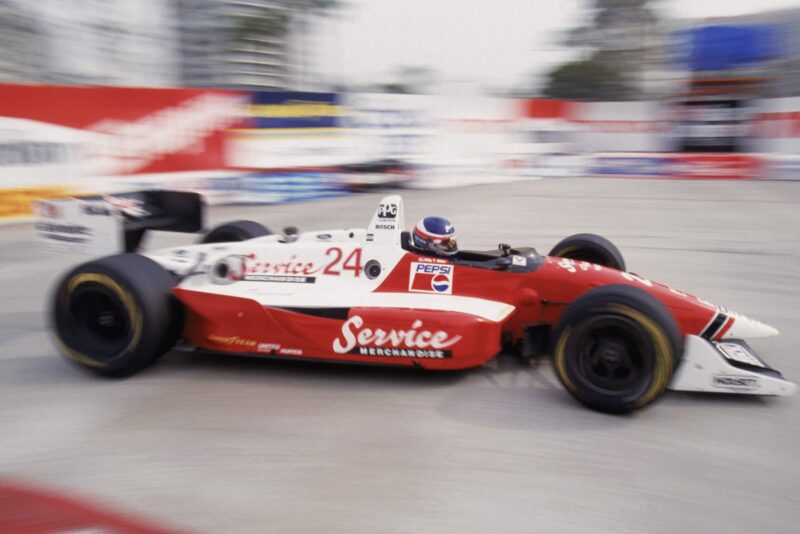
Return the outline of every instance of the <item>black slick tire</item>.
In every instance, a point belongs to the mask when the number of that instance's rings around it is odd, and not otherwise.
[[[183,319],[182,307],[172,293],[174,280],[171,274],[154,261],[146,257],[130,253],[106,257],[80,265],[68,273],[56,287],[51,310],[51,319],[55,340],[61,351],[69,360],[100,375],[116,377],[129,376],[147,367],[172,348],[179,337]]]
[[[682,339],[677,325],[670,311],[657,299],[640,288],[615,284],[592,289],[574,301],[561,318],[554,334],[553,360],[556,374],[567,390],[579,401],[590,408],[607,413],[626,413],[643,407],[655,400],[664,392],[680,360],[682,352]]]
[[[621,253],[617,247],[607,239],[595,234],[584,233],[573,235],[563,239],[553,247],[548,256],[558,257],[588,262],[622,271],[626,270],[625,262]]]

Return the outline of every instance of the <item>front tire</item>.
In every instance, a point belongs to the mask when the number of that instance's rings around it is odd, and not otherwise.
[[[78,266],[65,276],[57,286],[51,312],[55,339],[63,354],[73,362],[104,376],[122,377],[131,375],[150,365],[173,347],[179,336],[182,324],[182,308],[172,293],[174,281],[171,275],[156,262],[146,257],[135,254],[121,254],[107,257]]]
[[[619,249],[609,240],[596,234],[585,233],[577,234],[565,238],[555,245],[548,255],[554,257],[566,258],[578,261],[585,261],[599,265],[616,269],[622,271],[626,270],[625,262]]]
[[[682,350],[680,332],[672,315],[662,303],[642,289],[625,285],[609,285],[593,289],[578,298],[565,312],[556,329],[553,355],[556,374],[569,392],[579,401],[592,409],[609,413],[625,413],[646,406],[664,392],[679,362]]]

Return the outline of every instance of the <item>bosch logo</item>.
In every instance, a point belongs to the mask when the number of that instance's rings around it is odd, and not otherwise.
[[[378,215],[381,218],[388,218],[392,219],[396,218],[398,209],[396,204],[381,204],[379,208]]]
[[[441,264],[421,263],[415,262],[411,264],[411,270],[409,280],[409,291],[416,292],[443,294],[451,294],[453,285],[454,273],[454,266],[446,264]]]

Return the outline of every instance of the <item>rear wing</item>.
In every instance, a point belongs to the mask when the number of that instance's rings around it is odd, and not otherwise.
[[[37,210],[39,218],[35,226],[39,238],[49,249],[82,253],[99,256],[122,252],[136,252],[147,230],[155,230],[192,233],[199,232],[203,227],[203,206],[200,194],[187,192],[152,190],[117,194],[46,200],[38,203]]]

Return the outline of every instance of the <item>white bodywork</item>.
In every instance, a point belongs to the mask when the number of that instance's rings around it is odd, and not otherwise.
[[[711,342],[698,336],[688,335],[685,339],[684,353],[681,363],[676,370],[668,387],[673,390],[701,392],[783,396],[794,394],[798,388],[795,384],[783,379],[777,372],[771,369],[744,344],[740,342],[731,341]],[[747,365],[746,369],[731,362]]]
[[[38,202],[37,209],[39,217],[35,225],[40,242],[48,250],[55,252],[69,252],[98,257],[117,253],[124,248],[123,215],[119,209],[102,200],[88,201],[66,198]]]
[[[771,337],[779,335],[779,331],[775,328],[762,322],[737,313],[729,310],[725,310],[726,314],[734,320],[729,329],[722,335],[722,339],[727,339],[731,340],[738,339],[749,339],[756,338]]]
[[[391,195],[382,200],[367,228],[309,232],[302,233],[291,239],[281,235],[272,235],[235,243],[194,245],[158,250],[145,254],[171,271],[181,275],[197,272],[196,276],[186,277],[180,284],[181,288],[251,299],[265,306],[331,308],[381,307],[463,312],[494,322],[502,322],[514,311],[515,307],[498,301],[449,294],[446,298],[431,292],[373,292],[385,280],[405,253],[400,242],[404,221],[401,196]],[[364,269],[372,261],[380,265],[380,275],[369,277]],[[220,264],[225,264],[225,276],[216,275]],[[313,283],[299,282],[313,276]],[[237,281],[232,284],[231,273]]]

